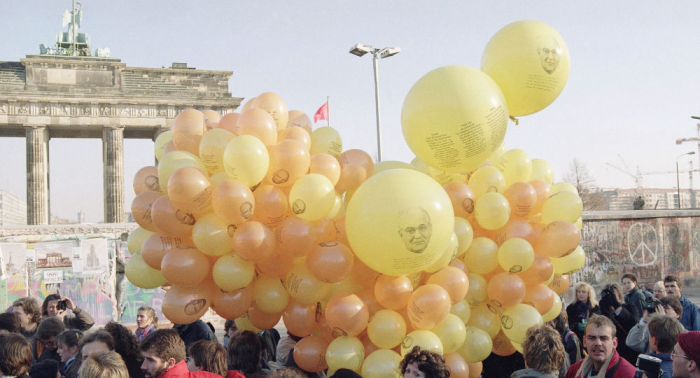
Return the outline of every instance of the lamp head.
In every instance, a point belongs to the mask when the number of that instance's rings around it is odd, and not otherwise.
[[[390,48],[386,48],[382,50],[381,54],[381,58],[385,58],[390,57],[397,54],[401,52],[401,48],[399,47],[392,47]]]
[[[349,51],[350,53],[359,57],[361,57],[366,54],[371,52],[372,50],[371,46],[369,46],[361,44],[357,44],[353,46],[352,46],[350,50]]]

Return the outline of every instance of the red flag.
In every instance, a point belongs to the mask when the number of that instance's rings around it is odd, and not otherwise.
[[[328,102],[326,102],[319,108],[315,114],[314,118],[314,122],[316,123],[320,120],[327,120],[328,118]]]

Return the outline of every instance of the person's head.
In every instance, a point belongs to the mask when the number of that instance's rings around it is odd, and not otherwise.
[[[659,301],[663,307],[666,314],[676,318],[676,319],[680,319],[682,317],[683,309],[682,305],[678,299],[674,297],[670,296],[666,296],[659,299]]]
[[[414,253],[421,253],[427,248],[432,234],[432,227],[429,214],[423,208],[414,208],[404,211],[399,218],[399,228],[398,232],[408,250]]]
[[[565,334],[569,330],[568,325],[568,315],[563,305],[562,309],[559,315],[556,318],[546,323],[556,331],[561,334]]]
[[[591,285],[587,283],[583,282],[578,282],[575,287],[576,297],[577,301],[584,303],[584,304],[590,302],[591,307],[597,306],[598,304],[596,297],[595,291]]]
[[[678,343],[675,345],[671,354],[673,377],[676,378],[700,377],[700,331],[688,331],[690,332],[681,333],[678,337]]]
[[[558,372],[564,362],[564,358],[568,358],[559,333],[547,325],[537,325],[529,328],[526,333],[525,339],[522,344],[523,350],[523,356],[527,367],[542,373]]]
[[[46,360],[32,364],[30,369],[29,374],[31,378],[54,378],[61,377],[59,369],[59,364],[57,361],[49,359],[50,360]]]
[[[79,346],[80,341],[83,337],[83,333],[79,330],[72,329],[63,332],[56,337],[57,352],[61,358],[61,362],[65,363],[66,362],[73,357],[77,355],[80,349]]]
[[[121,324],[113,321],[111,321],[104,326],[104,331],[108,332],[112,337],[114,341],[114,346],[113,350],[122,356],[122,357],[127,364],[130,367],[132,363],[136,363],[140,360],[139,347],[138,341],[135,334]]]
[[[37,328],[36,337],[37,342],[43,344],[46,349],[55,350],[57,346],[55,340],[57,336],[65,330],[65,326],[63,322],[60,318],[53,316],[42,318]]]
[[[79,378],[129,378],[129,374],[125,363],[118,353],[111,351],[97,351],[84,359],[78,372]]]
[[[227,352],[225,348],[216,342],[208,340],[198,340],[190,345],[187,352],[187,366],[190,371],[205,371],[214,373],[222,376],[226,376],[228,371],[227,358]]]
[[[682,284],[678,277],[674,275],[668,275],[664,277],[663,283],[664,281],[664,286],[666,290],[667,296],[671,296],[679,299],[682,294]]]
[[[637,278],[635,274],[631,273],[626,273],[622,275],[621,280],[622,285],[625,293],[626,293],[632,290],[637,287]]]
[[[450,373],[445,364],[444,357],[436,353],[426,350],[421,350],[419,346],[414,346],[411,352],[407,353],[399,364],[399,369],[403,378],[448,378]]]
[[[659,299],[666,296],[666,292],[663,281],[659,281],[654,284],[653,289],[653,296],[657,299]]]
[[[0,334],[5,333],[20,333],[22,328],[21,329],[21,324],[20,317],[16,314],[12,312],[0,313]]]
[[[230,338],[234,336],[239,330],[237,326],[233,320],[229,320],[227,319],[224,326],[225,332]]]
[[[545,37],[540,40],[539,45],[537,51],[539,55],[541,66],[547,74],[552,74],[557,68],[561,58],[561,49],[559,44],[554,38],[550,37]]]
[[[115,344],[114,340],[110,333],[102,329],[95,332],[89,333],[85,335],[82,339],[80,343],[80,351],[83,358],[88,356],[95,352],[102,351],[110,351],[114,350]]]
[[[157,378],[161,373],[174,366],[185,359],[186,355],[185,345],[175,329],[161,329],[150,333],[141,341],[140,348],[141,357],[144,359],[140,369],[144,372],[145,378]]]
[[[588,320],[585,329],[583,344],[587,351],[593,363],[596,370],[599,370],[605,362],[612,354],[616,348],[618,343],[616,336],[616,327],[609,318],[601,315],[592,315]]]
[[[65,314],[65,310],[58,309],[58,304],[62,297],[58,294],[49,294],[45,299],[42,304],[42,316],[57,316],[62,319]]]
[[[246,330],[238,333],[229,340],[228,353],[229,370],[238,370],[245,375],[251,374],[259,369],[262,349],[262,344],[258,335],[250,331]]]
[[[37,325],[41,318],[40,309],[37,302],[34,298],[27,297],[18,299],[13,302],[13,312],[19,317],[22,329],[27,330],[32,330]]]
[[[602,313],[607,316],[609,316],[622,305],[622,298],[621,289],[618,284],[612,284],[605,286],[601,293],[601,299],[599,303],[601,312]]]
[[[361,378],[363,377],[354,371],[346,368],[341,368],[336,370],[334,374],[329,377],[330,378]]]
[[[148,306],[143,306],[138,309],[136,319],[138,328],[142,328],[141,329],[149,327],[151,325],[157,326],[158,322],[158,318],[154,309]]]
[[[668,315],[655,314],[648,323],[649,339],[649,344],[653,353],[671,353],[674,347],[677,342],[678,336],[684,329],[680,322],[675,318]]]
[[[22,334],[4,334],[0,335],[0,374],[10,376],[19,376],[28,374],[33,361],[32,347]]]

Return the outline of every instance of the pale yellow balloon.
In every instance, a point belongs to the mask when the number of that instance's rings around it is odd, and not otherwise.
[[[467,294],[465,298],[468,304],[472,309],[482,304],[487,298],[487,282],[485,278],[481,275],[470,271],[468,274],[468,278],[470,285]],[[497,265],[497,259],[496,262]]]
[[[466,336],[465,342],[456,351],[464,358],[467,363],[474,363],[482,361],[488,357],[491,352],[493,344],[492,343],[492,339],[487,332],[475,326],[467,326],[465,330]]]
[[[581,269],[585,263],[585,252],[581,246],[577,246],[577,248],[571,253],[563,257],[551,259],[553,264],[554,272],[555,274],[566,275],[571,274]]]
[[[508,200],[502,194],[494,192],[487,192],[476,200],[474,214],[476,220],[480,226],[488,230],[496,230],[501,228],[506,225],[510,217],[511,210]]]
[[[520,273],[530,268],[535,258],[535,253],[533,248],[528,241],[521,238],[512,238],[507,240],[499,247],[498,256],[499,264],[504,271],[512,273]]]
[[[481,275],[489,273],[498,267],[498,251],[499,247],[496,242],[489,238],[485,237],[478,237],[473,239],[473,241],[470,247],[466,252],[463,259],[470,273],[475,273]]]
[[[562,310],[562,305],[563,307],[562,301],[559,295],[553,295],[554,299],[553,304],[549,311],[543,315],[542,314],[543,322],[547,322],[553,320],[557,317],[558,317]]]
[[[475,200],[479,198],[486,193],[490,192],[503,193],[506,188],[506,182],[505,177],[499,169],[493,166],[483,166],[474,172],[469,179],[468,184],[469,188],[473,191]]]
[[[473,229],[470,223],[465,219],[461,217],[455,217],[455,225],[454,229],[458,239],[458,249],[456,257],[460,257],[464,255],[471,245],[474,238]]]
[[[551,185],[553,184],[553,178],[554,174],[551,165],[547,160],[543,159],[531,159],[532,171],[529,179],[524,181],[540,180],[545,182]]]
[[[375,174],[391,169],[402,168],[406,169],[419,170],[418,168],[410,164],[398,161],[383,161],[377,163],[374,165],[373,174]]]
[[[582,230],[583,220],[582,222],[582,217],[579,217],[575,223],[574,223],[579,230]]]
[[[455,315],[459,317],[462,322],[466,325],[469,320],[471,313],[471,308],[466,298],[452,305],[450,313]]]
[[[144,241],[154,234],[154,232],[145,229],[141,227],[137,227],[137,228],[130,232],[127,239],[127,249],[132,255],[140,252]]]
[[[297,217],[311,221],[317,220],[326,216],[331,210],[335,204],[336,197],[336,193],[333,185],[327,177],[320,174],[308,174],[299,178],[293,185],[289,194],[289,204],[292,211]]]
[[[578,194],[578,191],[575,186],[570,183],[566,182],[559,182],[551,185],[550,192],[550,196],[562,191],[566,191]]]
[[[368,336],[374,345],[380,348],[387,349],[393,348],[400,344],[406,335],[407,327],[405,320],[398,312],[392,310],[384,309],[375,313],[368,324],[367,331]]]
[[[329,290],[329,284],[318,280],[308,269],[305,264],[295,264],[294,266],[286,276],[284,280],[284,286],[292,297],[299,302],[303,304],[311,304],[319,302],[324,298],[325,298]]]
[[[192,239],[198,250],[207,255],[212,256],[222,256],[231,252],[233,247],[233,235],[235,230],[234,226],[225,222],[214,213],[211,212],[199,217],[193,227],[192,235]]]
[[[490,162],[490,165],[495,166],[499,160],[502,155],[508,150],[506,146],[504,141],[497,149],[493,151],[493,152],[488,159],[488,162]]]
[[[227,130],[216,128],[205,133],[200,142],[199,149],[199,155],[207,170],[211,175],[225,171],[223,159],[224,151],[230,140],[234,138],[233,134]]]
[[[425,272],[434,273],[448,266],[450,263],[456,256],[458,252],[459,244],[458,240],[457,235],[453,233],[452,237],[450,238],[450,242],[438,260],[430,266],[425,269]]]
[[[416,168],[420,171],[427,175],[431,177],[436,181],[443,187],[448,184],[452,182],[466,182],[466,177],[459,173],[450,173],[431,167],[420,158],[418,156],[412,160],[411,165]]]
[[[503,174],[506,181],[506,188],[516,182],[523,182],[528,180],[532,171],[532,165],[530,157],[528,156],[526,152],[520,149],[512,149],[509,150],[501,156],[497,163],[497,167]]]
[[[213,266],[212,270],[212,274],[214,281],[218,287],[225,291],[234,291],[248,286],[253,280],[255,273],[255,268],[253,263],[242,259],[236,254],[229,254],[220,257]]]
[[[164,154],[164,149],[167,144],[172,141],[172,131],[168,130],[163,132],[159,134],[155,141],[154,146],[154,151],[156,159],[160,161],[160,160]]]
[[[264,144],[258,138],[248,135],[241,135],[232,139],[228,144],[224,152],[224,166],[227,173],[230,177],[238,180],[250,187],[252,187],[260,183],[265,176],[269,166],[269,154]]]
[[[361,375],[365,378],[401,378],[399,366],[402,359],[400,355],[392,350],[379,349],[366,356],[362,368]]]
[[[160,270],[154,269],[145,263],[140,253],[135,253],[130,257],[125,266],[125,274],[127,279],[135,286],[145,289],[153,289],[167,283],[167,282]]]
[[[443,351],[445,354],[454,352],[462,346],[466,338],[466,328],[464,323],[456,314],[448,314],[447,318],[442,322],[430,330],[440,338],[443,346]]]
[[[401,344],[401,355],[404,356],[412,350],[414,346],[419,346],[423,350],[428,350],[438,354],[443,355],[443,347],[439,337],[432,332],[427,330],[416,330],[411,332],[406,336]]]
[[[545,224],[549,224],[556,221],[566,221],[572,223],[576,222],[578,218],[581,217],[583,209],[583,204],[578,194],[567,191],[560,191],[545,200],[541,213],[541,223]]]
[[[505,309],[501,318],[501,325],[503,333],[514,343],[522,344],[524,340],[528,328],[535,325],[543,325],[543,320],[541,314],[533,307],[522,303]]]
[[[172,151],[172,152],[165,154],[160,161],[158,167],[158,174],[159,182],[162,183],[161,188],[161,192],[165,194],[167,193],[167,184],[171,175],[176,171],[184,167],[193,167],[197,168],[203,172],[207,172],[206,166],[204,164],[197,156],[185,151]]]
[[[365,357],[365,351],[362,343],[357,337],[341,336],[334,339],[328,346],[326,353],[326,361],[330,370],[337,370],[343,368],[352,370],[358,373],[361,372],[361,366]]]
[[[311,144],[310,155],[314,155],[320,153],[325,153],[333,156],[337,158],[342,152],[342,140],[338,131],[330,127],[321,127],[311,132]]]
[[[333,206],[330,211],[326,214],[326,217],[332,220],[334,220],[343,213],[343,201],[341,196],[336,193]]]

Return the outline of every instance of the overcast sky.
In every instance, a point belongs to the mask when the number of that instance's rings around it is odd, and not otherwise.
[[[268,90],[283,96],[289,108],[301,110],[312,116],[330,95],[331,123],[343,136],[344,149],[359,148],[376,155],[374,87],[371,56],[359,58],[347,52],[355,42],[381,47],[400,46],[403,52],[379,63],[379,77],[384,160],[412,161],[413,155],[401,135],[400,110],[408,90],[423,74],[445,65],[460,64],[479,68],[484,47],[497,30],[512,22],[525,19],[544,21],[559,31],[569,46],[571,61],[570,77],[564,91],[552,105],[536,114],[520,118],[520,126],[510,125],[506,140],[507,148],[522,148],[533,158],[544,158],[553,165],[558,182],[574,158],[584,162],[600,187],[634,187],[634,178],[606,165],[623,166],[620,155],[632,171],[672,173],[643,176],[645,187],[676,188],[676,156],[699,149],[695,142],[676,146],[675,139],[698,136],[698,121],[689,118],[700,113],[700,1],[601,1],[572,2],[556,1],[208,1],[149,0],[143,1],[83,1],[83,31],[91,36],[93,49],[109,47],[112,56],[133,67],[169,67],[172,62],[185,62],[195,68],[234,71],[228,87],[234,97],[250,98]],[[51,212],[72,221],[80,209],[86,211],[88,222],[103,220],[101,140],[51,139],[50,146]],[[62,10],[70,8],[70,1],[0,1],[4,21],[0,23],[0,61],[17,61],[29,54],[38,54],[40,42],[50,46],[61,28]],[[25,142],[23,138],[0,139],[0,189],[26,199]],[[153,164],[151,140],[125,140],[126,209],[133,198],[131,179],[140,167]],[[681,158],[681,170],[687,170],[690,158],[698,169],[698,154]],[[681,176],[681,188],[689,187],[688,173]],[[696,173],[695,188],[700,183]]]

